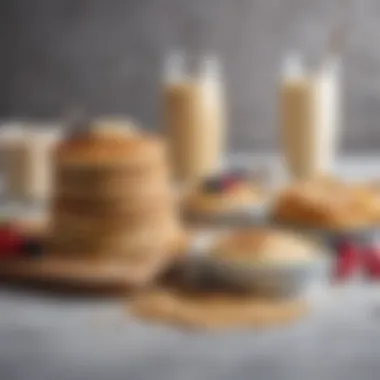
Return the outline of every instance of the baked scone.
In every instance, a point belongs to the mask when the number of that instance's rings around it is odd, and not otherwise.
[[[262,186],[252,181],[246,173],[242,172],[232,172],[230,173],[224,173],[221,175],[206,179],[189,193],[184,202],[185,214],[192,216],[202,216],[223,215],[242,211],[248,208],[262,204],[265,199],[265,192]]]
[[[296,234],[275,229],[263,228],[250,228],[233,232],[219,239],[211,249],[211,257],[217,259],[234,263],[261,264],[285,263],[289,262],[291,263],[314,259],[321,251],[319,246],[316,242]]]
[[[168,251],[183,235],[177,216],[173,193],[169,180],[169,171],[167,166],[165,145],[159,138],[139,132],[128,125],[124,131],[119,125],[106,128],[109,124],[99,123],[94,126],[72,135],[59,146],[55,153],[56,174],[55,191],[51,206],[52,214],[52,227],[51,246],[55,253],[96,256],[133,258],[137,255],[156,255]]]
[[[350,184],[339,180],[329,179],[318,180],[301,182],[293,185],[283,191],[279,196],[274,205],[273,213],[276,220],[301,226],[311,227],[332,230],[355,230],[371,226],[374,222],[376,218],[376,213],[374,208],[375,202],[374,192],[367,186],[356,184]]]

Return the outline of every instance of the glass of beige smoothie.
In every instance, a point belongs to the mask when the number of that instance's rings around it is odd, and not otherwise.
[[[190,65],[183,54],[177,53],[170,56],[167,60],[163,88],[163,96],[164,130],[168,141],[170,158],[175,177],[182,183],[192,183],[219,170],[224,153],[226,133],[226,108],[224,96],[224,84],[219,60],[212,56],[205,56],[196,60],[195,68],[189,69]]]
[[[329,175],[334,169],[340,131],[340,96],[339,61],[332,59],[327,61],[318,68],[313,70],[307,69],[302,63],[301,58],[293,57],[286,61],[280,85],[280,130],[285,162],[290,176],[295,179],[302,179],[319,176]]]

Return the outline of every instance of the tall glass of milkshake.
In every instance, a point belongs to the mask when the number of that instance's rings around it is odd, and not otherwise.
[[[169,150],[172,167],[174,171],[175,178],[182,183],[192,183],[218,170],[222,161],[225,144],[226,123],[225,116],[224,87],[220,67],[220,63],[216,57],[206,56],[196,60],[197,64],[195,70],[189,70],[189,63],[182,54],[177,53],[170,56],[166,64],[166,70],[163,88],[164,128],[169,145]]]
[[[334,168],[341,125],[339,62],[334,59],[328,60],[316,70],[307,70],[298,57],[291,57],[286,62],[280,84],[280,125],[284,157],[290,176],[295,179],[302,179],[330,174]]]

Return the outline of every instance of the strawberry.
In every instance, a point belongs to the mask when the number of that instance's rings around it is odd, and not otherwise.
[[[22,240],[17,230],[10,225],[2,225],[0,228],[0,258],[12,258],[19,255],[21,252]]]
[[[335,270],[335,277],[339,280],[345,280],[351,278],[355,274],[356,274],[359,268],[360,262],[360,249],[354,242],[344,241],[338,245],[338,255],[337,264]]]
[[[380,247],[376,246],[370,246],[372,247],[367,247],[365,250],[365,262],[364,262],[367,275],[372,279],[380,279]]]

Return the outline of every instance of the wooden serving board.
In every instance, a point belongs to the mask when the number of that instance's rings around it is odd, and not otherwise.
[[[126,291],[142,286],[153,279],[155,275],[161,272],[167,264],[167,260],[155,259],[145,263],[125,264],[122,265],[116,262],[104,262],[72,258],[68,258],[51,255],[45,257],[30,259],[24,259],[10,260],[4,263],[0,267],[0,281],[14,283],[29,285],[42,285],[53,288],[86,290],[103,291],[113,290]]]
[[[177,257],[187,251],[191,239],[187,235],[172,252],[164,256],[154,255],[141,259],[129,262],[110,259],[106,260],[87,258],[74,253],[68,257],[47,253],[41,257],[8,259],[0,262],[0,282],[33,286],[43,287],[47,290],[77,291],[104,292],[112,291],[122,292],[143,286],[152,280],[168,266]],[[23,230],[30,235],[43,235],[45,226],[41,223],[27,222],[20,225]]]

